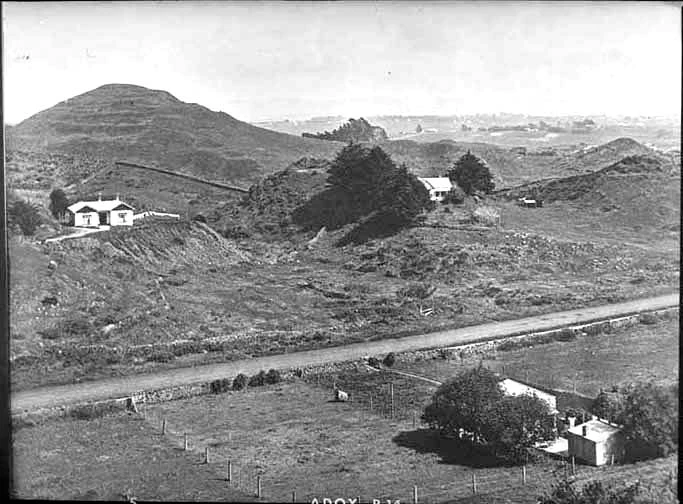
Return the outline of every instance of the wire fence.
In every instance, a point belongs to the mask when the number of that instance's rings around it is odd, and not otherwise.
[[[603,467],[585,466],[571,459],[549,458],[540,463],[511,467],[454,468],[451,476],[445,479],[443,469],[432,475],[428,466],[412,470],[413,480],[390,481],[386,489],[375,483],[363,486],[344,474],[335,473],[321,481],[319,474],[307,482],[300,477],[292,479],[286,470],[280,469],[270,472],[253,455],[253,446],[259,444],[258,434],[250,435],[243,431],[222,433],[222,441],[193,434],[189,429],[171,424],[162,412],[142,407],[140,413],[157,433],[174,446],[186,451],[200,463],[204,464],[227,485],[242,492],[246,497],[266,502],[321,502],[327,497],[334,503],[336,498],[357,499],[358,503],[374,502],[434,503],[474,496],[517,493],[540,496],[549,493],[556,482],[563,478],[568,478],[582,484],[593,479],[617,482],[634,481],[643,476],[643,469],[652,474],[665,474],[677,479],[678,469],[677,460],[663,459],[645,464],[616,465]],[[363,379],[364,387],[356,387],[361,381],[353,382],[337,375],[323,375],[308,377],[307,381],[328,390],[332,399],[335,389],[345,388],[350,391],[348,403],[357,411],[357,426],[361,429],[383,419],[394,432],[420,431],[427,428],[421,417],[425,397],[414,394],[415,384],[407,388],[408,377],[386,373],[375,375],[374,381]],[[367,466],[364,471],[372,471],[373,448],[366,446]],[[423,382],[426,388],[434,388],[434,384]],[[363,492],[374,492],[369,496]]]

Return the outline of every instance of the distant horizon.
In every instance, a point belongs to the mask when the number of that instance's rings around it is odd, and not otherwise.
[[[147,88],[166,90],[183,101],[198,103],[251,123],[283,119],[298,120],[315,116],[456,115],[490,114],[512,108],[537,116],[669,116],[679,114],[681,100],[681,10],[675,3],[613,2],[478,2],[461,1],[299,2],[193,2],[108,2],[3,2],[4,60],[4,117],[13,125],[61,101],[110,82],[135,82]]]
[[[628,117],[642,119],[667,119],[675,122],[680,119],[680,115],[673,114],[669,115],[659,115],[597,114],[589,114],[571,113],[556,115],[509,111],[458,113],[446,113],[442,114],[424,113],[411,114],[389,113],[352,115],[338,114],[324,114],[296,117],[287,116],[254,120],[247,120],[237,116],[226,110],[215,110],[207,107],[214,112],[223,112],[243,122],[251,124],[292,121],[303,122],[318,119],[327,119],[340,118],[345,121],[352,118],[357,119],[361,117],[367,118],[372,117],[401,117],[405,118],[418,117],[438,117],[442,118],[484,116],[514,116],[519,115],[527,117],[554,118],[560,119],[582,117],[586,118],[603,117],[614,119]],[[67,100],[92,91],[104,86],[113,85],[135,86],[157,91],[163,91],[168,92],[176,98],[185,103],[195,103],[202,106],[207,106],[200,102],[187,102],[179,98],[169,91],[164,89],[155,89],[133,83],[115,83],[111,82],[102,84],[84,92],[65,97],[44,109],[38,111],[18,121],[13,122],[5,121],[5,126],[15,126],[35,115],[45,111]]]

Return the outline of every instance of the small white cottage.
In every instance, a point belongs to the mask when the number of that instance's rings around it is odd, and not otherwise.
[[[112,200],[102,200],[100,196],[97,201],[80,201],[71,205],[67,208],[68,212],[68,220],[70,224],[76,227],[128,226],[133,226],[133,207],[121,201],[118,196]]]
[[[595,418],[582,424],[570,428],[566,434],[568,442],[568,455],[595,466],[599,466],[623,460],[625,453],[625,439],[620,427],[602,420]]]
[[[425,187],[429,191],[430,199],[433,201],[442,201],[443,199],[453,187],[451,180],[447,177],[442,177],[426,178],[418,177],[418,179]]]

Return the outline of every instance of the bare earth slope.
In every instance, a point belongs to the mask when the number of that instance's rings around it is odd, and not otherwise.
[[[126,84],[109,84],[62,102],[27,119],[10,130],[9,150],[40,151],[68,154],[81,154],[113,160],[124,160],[181,171],[214,180],[249,183],[254,181],[264,174],[280,169],[302,157],[309,155],[325,157],[333,156],[341,144],[297,137],[256,127],[238,120],[223,112],[214,112],[200,105],[184,103],[167,92]]]

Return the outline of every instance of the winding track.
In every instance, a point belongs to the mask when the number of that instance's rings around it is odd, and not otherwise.
[[[277,368],[282,369],[359,359],[366,355],[372,355],[460,345],[485,340],[499,339],[504,337],[630,315],[640,312],[679,306],[679,293],[600,306],[553,313],[509,321],[488,323],[462,328],[399,338],[387,339],[308,351],[261,357],[245,360],[165,370],[154,374],[136,375],[68,385],[44,387],[10,394],[11,412],[16,413],[67,404],[129,396],[135,392],[210,381],[222,378],[230,378],[242,372],[251,375],[263,369]]]

